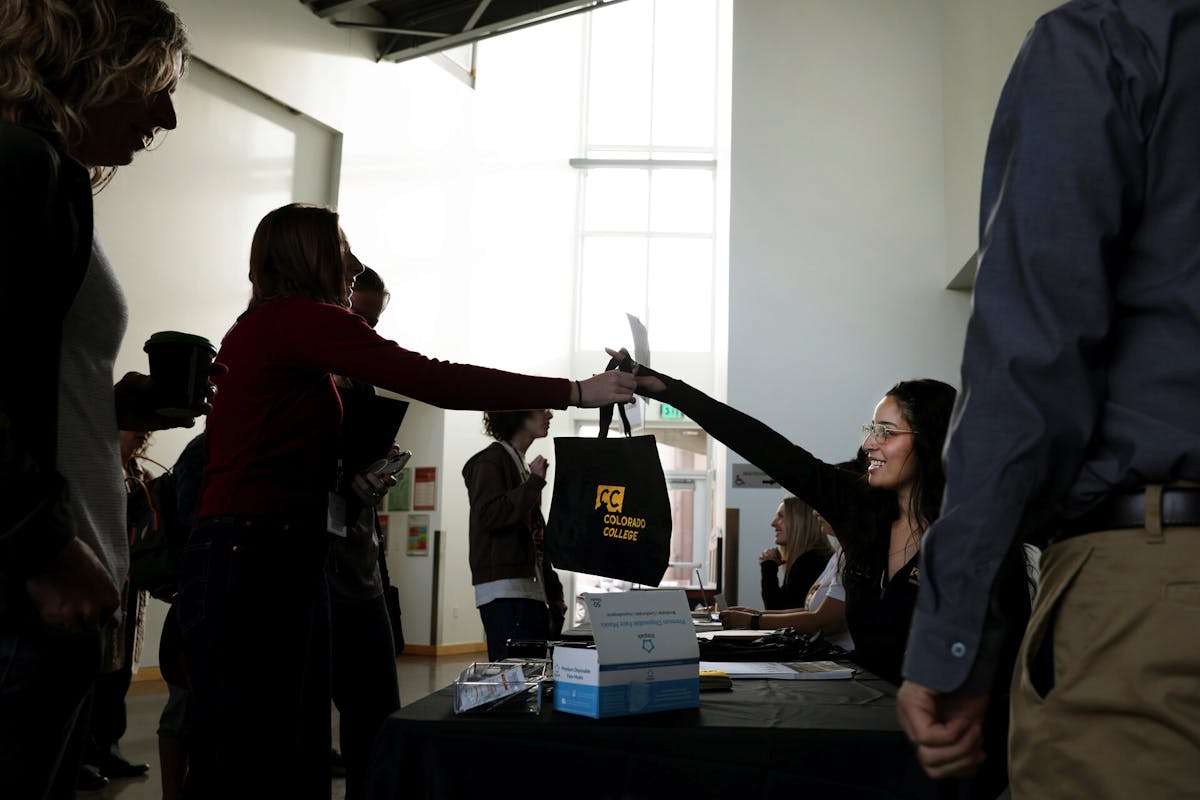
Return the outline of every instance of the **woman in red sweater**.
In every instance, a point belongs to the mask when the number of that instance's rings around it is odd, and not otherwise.
[[[328,798],[330,737],[329,610],[324,570],[330,534],[345,535],[332,493],[339,483],[338,444],[342,410],[331,374],[347,376],[443,408],[493,410],[603,405],[632,399],[633,377],[613,371],[580,381],[529,376],[429,359],[383,338],[347,308],[359,262],[346,258],[347,247],[335,212],[321,207],[289,205],[268,213],[256,230],[250,256],[251,301],[223,341],[217,360],[227,366],[207,423],[208,457],[199,518],[184,555],[180,612],[192,684],[189,796],[232,798],[249,797]]]

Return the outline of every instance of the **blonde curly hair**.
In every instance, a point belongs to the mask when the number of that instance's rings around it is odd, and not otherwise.
[[[177,14],[162,0],[0,0],[0,119],[50,129],[58,134],[69,152],[78,147],[88,134],[83,115],[90,110],[112,104],[133,87],[149,96],[176,86],[190,53],[186,32]],[[92,186],[101,188],[115,172],[115,167],[92,167]]]

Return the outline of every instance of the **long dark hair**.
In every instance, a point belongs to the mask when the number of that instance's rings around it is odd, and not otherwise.
[[[913,453],[917,460],[917,468],[910,494],[908,523],[917,536],[939,517],[945,486],[945,475],[942,459],[942,451],[947,434],[956,391],[951,385],[932,379],[915,379],[896,383],[886,394],[898,403],[906,426],[915,431]],[[875,529],[840,532],[846,534],[839,537],[843,553],[843,577],[846,585],[867,581],[878,581],[877,551],[880,537],[887,532]],[[900,510],[892,492],[893,514],[899,516]],[[863,455],[860,449],[857,463],[861,464]]]
[[[913,438],[913,451],[917,458],[917,469],[910,495],[909,515],[914,530],[924,531],[940,514],[946,479],[942,457],[951,415],[957,392],[951,385],[933,379],[918,379],[898,382],[887,392],[887,396],[894,398],[900,406],[905,422],[918,433]]]
[[[338,214],[329,208],[303,204],[290,204],[271,211],[260,221],[252,240],[250,258],[251,299],[247,310],[252,311],[265,301],[281,297],[301,296],[322,302],[349,307],[344,261],[346,252],[340,232]]]

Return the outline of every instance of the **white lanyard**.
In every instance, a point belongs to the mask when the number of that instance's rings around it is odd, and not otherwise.
[[[501,442],[501,443],[513,459],[517,466],[522,481],[527,480],[530,473],[529,469],[522,457],[509,442]]]

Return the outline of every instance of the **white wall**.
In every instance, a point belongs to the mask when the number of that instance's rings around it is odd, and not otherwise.
[[[966,297],[943,290],[945,230],[940,17],[937,1],[846,0],[842,2],[759,2],[735,3],[734,28],[728,399],[731,405],[758,417],[826,461],[851,458],[860,440],[857,426],[870,419],[874,404],[897,379],[930,376],[954,383],[968,308]],[[769,523],[783,491],[728,488],[727,504],[740,509],[739,603],[760,604],[757,555],[770,539]]]
[[[1017,51],[1037,17],[1060,4],[1059,0],[1007,0],[1003,4],[991,0],[941,0],[943,85],[946,179],[946,279],[954,277],[977,249],[980,185],[987,137],[997,99]]]
[[[351,69],[364,59],[374,59],[373,34],[337,28],[317,17],[302,4],[293,0],[169,0],[188,28],[194,51],[210,63],[283,103],[293,107],[334,128],[343,129],[346,110],[344,99]]]

